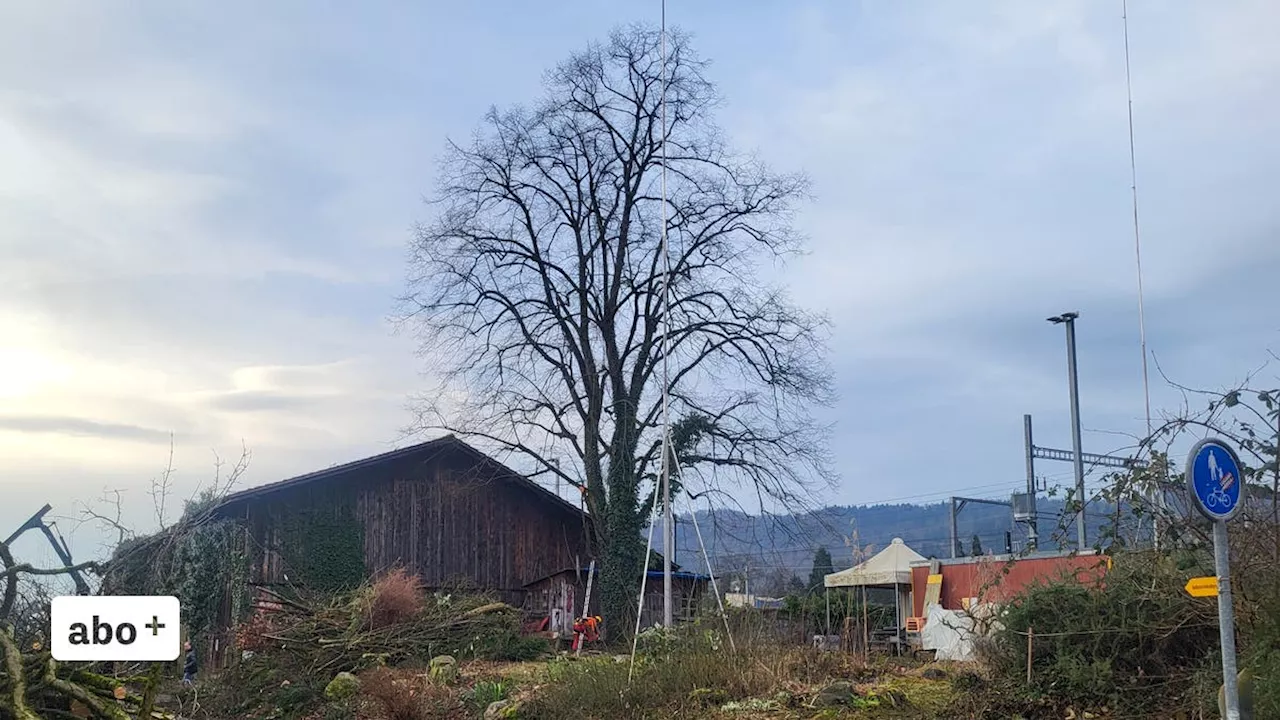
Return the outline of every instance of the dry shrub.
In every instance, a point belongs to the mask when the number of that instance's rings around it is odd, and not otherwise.
[[[273,643],[264,636],[275,632],[277,628],[271,615],[266,612],[258,611],[247,621],[236,625],[234,629],[235,644],[237,649],[255,651],[268,646]]]
[[[404,568],[396,568],[377,579],[371,587],[369,601],[369,628],[380,629],[404,622],[414,617],[422,611],[424,601],[418,576],[409,574]]]
[[[466,717],[466,711],[457,695],[448,687],[432,683],[422,672],[397,672],[384,667],[379,667],[361,674],[361,693],[377,707],[381,720],[449,720]]]

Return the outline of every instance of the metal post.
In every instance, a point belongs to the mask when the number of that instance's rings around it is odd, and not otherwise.
[[[900,603],[901,597],[899,589],[895,583],[894,591],[895,597],[895,654],[901,654],[902,647],[901,624],[901,607]]]
[[[1218,609],[1223,673],[1224,677],[1223,686],[1226,715],[1226,720],[1240,720],[1240,715],[1234,627],[1234,614],[1229,571],[1229,547],[1226,521],[1215,521],[1213,530],[1215,569],[1218,579]]]
[[[1024,439],[1026,458],[1026,471],[1027,491],[1031,505],[1031,517],[1028,523],[1028,541],[1032,552],[1038,547],[1038,532],[1036,512],[1036,503],[1037,489],[1035,477],[1032,425],[1032,418],[1031,414],[1024,414]]]
[[[1085,492],[1081,424],[1079,406],[1079,396],[1074,317],[1067,317],[1066,326],[1070,383],[1070,393],[1072,424],[1072,436],[1076,487],[1080,508],[1077,515],[1078,548],[1083,550],[1087,545],[1085,510]]]
[[[956,497],[950,498],[949,515],[950,540],[951,556],[952,560],[959,556],[958,542],[957,521],[957,508]]]
[[[664,329],[662,335],[662,404],[661,423],[664,435],[662,441],[662,489],[664,501],[664,626],[668,628],[673,626],[672,554],[674,550],[674,531],[671,503],[670,480],[673,455],[670,442],[669,399],[671,384],[668,365],[669,353],[670,284],[671,264],[668,241],[667,165],[666,142],[664,135],[661,144],[661,250],[663,257],[662,313]],[[662,126],[667,127],[667,41],[665,0],[661,4],[661,61],[662,83],[660,99]]]
[[[663,446],[664,455],[662,485],[664,513],[664,606],[663,610],[664,627],[669,628],[674,627],[674,600],[672,570],[672,557],[675,545],[674,536],[674,526],[671,503],[670,480],[670,459],[666,457],[670,452],[670,445],[664,441]]]
[[[1078,380],[1074,321],[1079,317],[1079,312],[1068,312],[1048,319],[1049,323],[1065,324],[1066,328],[1069,386],[1073,445],[1073,460],[1077,500],[1080,504],[1077,516],[1077,531],[1078,549],[1083,550],[1087,545],[1087,539],[1085,521],[1085,494],[1083,460],[1079,406]]]

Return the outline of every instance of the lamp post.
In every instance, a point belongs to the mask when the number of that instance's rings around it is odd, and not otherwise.
[[[1083,550],[1087,544],[1085,521],[1085,491],[1078,384],[1074,322],[1079,316],[1079,312],[1067,312],[1047,319],[1049,323],[1065,325],[1066,333],[1072,436],[1073,461],[1077,500],[1079,504],[1077,515],[1077,531],[1078,549]]]

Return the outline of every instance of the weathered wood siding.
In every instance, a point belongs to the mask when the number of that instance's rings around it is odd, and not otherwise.
[[[387,463],[288,488],[246,501],[243,515],[252,547],[249,581],[254,584],[286,584],[286,558],[298,548],[283,552],[282,516],[299,512],[320,513],[325,517],[354,519],[362,527],[366,573],[375,574],[401,564],[417,574],[427,588],[469,586],[519,598],[525,583],[588,560],[588,530],[580,513],[521,481],[507,478],[463,453],[444,452],[426,461]]]

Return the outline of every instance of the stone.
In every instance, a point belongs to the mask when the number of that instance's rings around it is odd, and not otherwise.
[[[1240,716],[1241,720],[1254,720],[1252,693],[1253,679],[1252,673],[1248,668],[1240,669],[1237,675],[1237,684]],[[1226,716],[1224,687],[1220,685],[1218,693],[1218,707],[1221,718]]]
[[[827,708],[852,705],[857,697],[852,685],[847,682],[839,681],[830,684],[819,691],[813,702],[814,708]]]
[[[325,697],[330,700],[337,701],[348,699],[356,695],[360,687],[359,679],[351,672],[340,672],[329,682],[324,691]]]
[[[689,693],[689,700],[704,707],[708,707],[722,704],[728,701],[728,695],[724,690],[713,688],[696,688]]]
[[[430,662],[430,668],[429,675],[431,680],[437,683],[446,684],[453,682],[458,679],[459,673],[456,659],[451,656],[446,655],[442,655],[433,658]]]
[[[483,714],[483,720],[513,720],[518,717],[519,703],[509,699],[492,702],[488,705]]]
[[[939,668],[931,667],[924,670],[921,675],[924,679],[931,680],[944,680],[948,678],[947,672]]]

